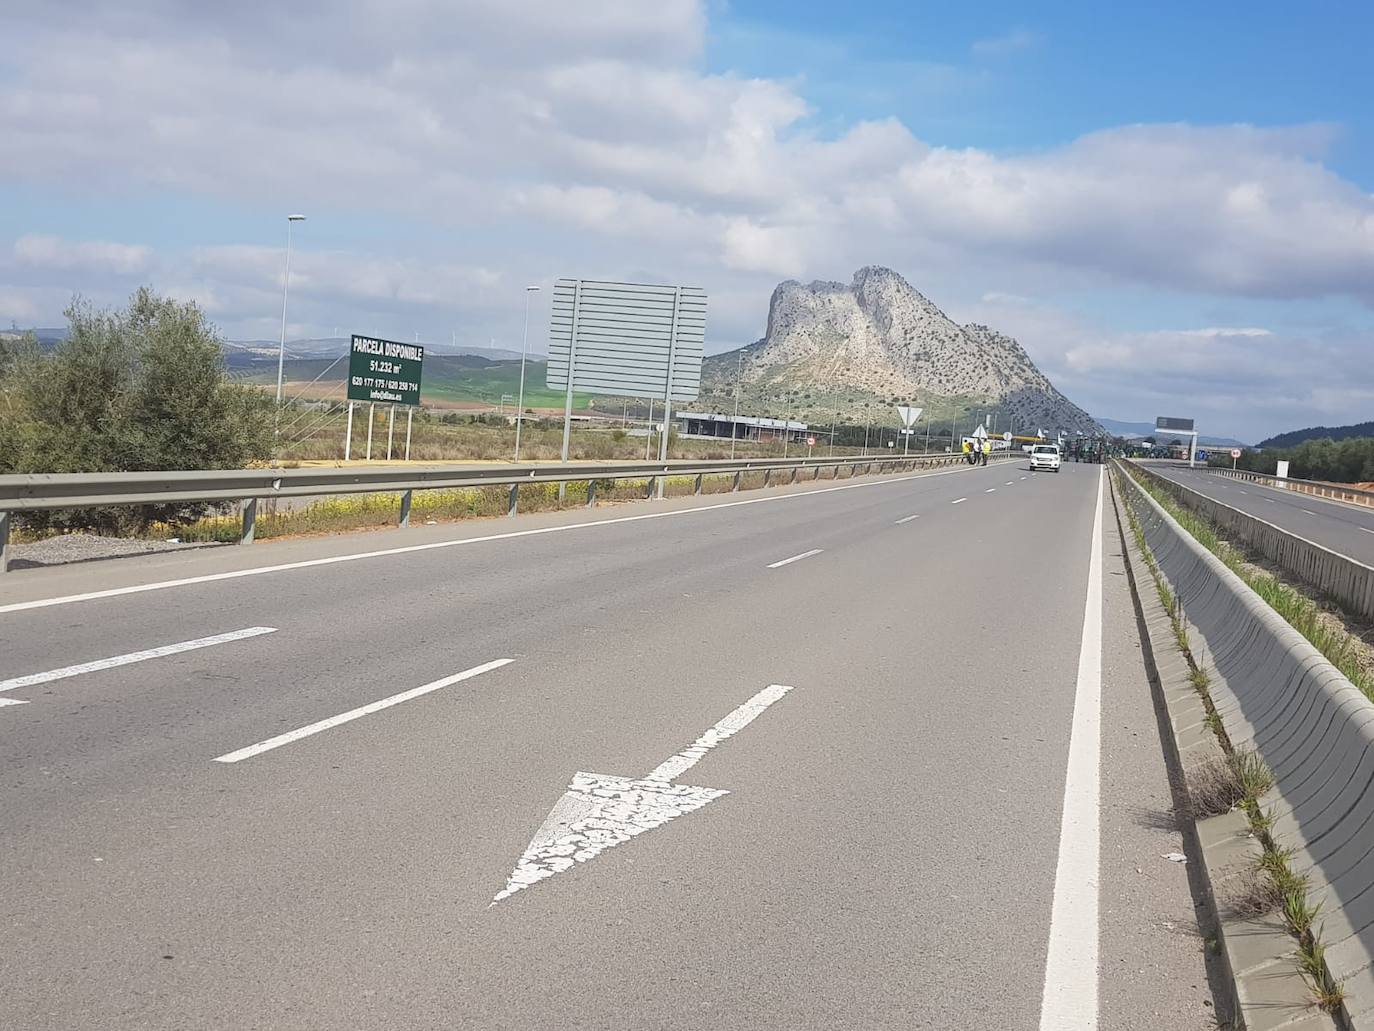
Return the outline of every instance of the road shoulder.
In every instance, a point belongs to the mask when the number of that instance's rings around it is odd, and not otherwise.
[[[1114,518],[1104,520],[1104,552],[1100,938],[1100,1024],[1101,1028],[1188,1031],[1229,1027],[1226,1014],[1218,1014],[1209,975],[1216,976],[1207,946],[1206,909],[1195,900],[1189,881],[1189,863],[1167,858],[1188,853],[1175,803],[1179,785],[1170,778],[1161,737],[1162,724],[1143,658],[1136,612],[1122,556],[1122,541]]]

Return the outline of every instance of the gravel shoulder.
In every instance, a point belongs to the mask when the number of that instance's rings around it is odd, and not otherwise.
[[[82,533],[73,533],[53,537],[32,543],[11,545],[11,569],[35,568],[177,551],[225,547],[218,543],[193,543],[108,537]]]

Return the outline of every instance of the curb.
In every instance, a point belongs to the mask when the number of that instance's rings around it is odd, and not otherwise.
[[[1334,1031],[1338,1026],[1332,1017],[1314,1007],[1295,961],[1295,943],[1279,916],[1272,914],[1257,918],[1240,918],[1218,903],[1217,897],[1254,867],[1262,851],[1242,810],[1197,820],[1189,809],[1181,818],[1189,860],[1200,860],[1196,881],[1207,913],[1216,932],[1230,997],[1226,1001],[1235,1026],[1255,1031]],[[1206,720],[1206,707],[1189,677],[1190,667],[1174,638],[1172,621],[1155,590],[1152,577],[1120,508],[1124,504],[1112,479],[1112,499],[1128,577],[1141,630],[1142,653],[1157,706],[1164,708],[1172,733],[1164,739],[1166,763],[1186,786],[1189,769],[1204,761],[1223,759],[1225,754]]]

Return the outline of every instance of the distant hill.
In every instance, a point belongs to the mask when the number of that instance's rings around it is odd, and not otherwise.
[[[350,337],[333,337],[286,340],[285,353],[287,359],[333,359],[348,352]],[[280,344],[277,340],[239,340],[225,342],[224,349],[227,364],[232,368],[250,364],[253,359],[267,357],[275,359]],[[427,356],[452,355],[473,355],[495,360],[520,359],[520,353],[506,349],[419,341],[425,347]]]
[[[1259,448],[1291,448],[1309,440],[1326,439],[1337,441],[1354,438],[1367,438],[1374,437],[1374,421],[1336,427],[1319,426],[1282,433],[1260,442]]]
[[[1097,417],[1097,421],[1112,434],[1116,436],[1140,438],[1150,436],[1158,438],[1168,436],[1168,431],[1157,431],[1153,423],[1147,422],[1128,422],[1101,417]],[[1199,444],[1204,446],[1249,447],[1250,445],[1232,438],[1199,434]]]

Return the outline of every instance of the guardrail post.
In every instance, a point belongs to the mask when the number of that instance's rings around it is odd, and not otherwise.
[[[698,474],[695,479],[694,490],[694,495],[701,495],[703,491],[703,486],[704,474]]]
[[[766,488],[770,485],[772,470],[771,468],[765,471],[763,486]]]
[[[399,526],[404,529],[409,526],[410,522],[412,499],[413,490],[407,489],[401,495],[400,507]]]
[[[517,514],[518,504],[518,484],[512,484],[509,491],[508,512],[508,517],[513,517]]]
[[[736,471],[733,477],[732,492],[738,492],[740,488],[742,473],[742,471]]]
[[[595,507],[596,501],[596,480],[589,480],[588,483],[586,507],[591,508]]]
[[[813,481],[818,480],[821,469],[819,465],[814,468]]]
[[[253,543],[255,535],[255,526],[257,507],[257,498],[251,498],[242,500],[241,505],[242,520],[239,544],[244,545]]]
[[[6,511],[0,511],[0,575],[8,571],[8,561],[11,515]]]
[[[654,476],[646,480],[645,499],[648,499],[652,497],[658,477]]]

